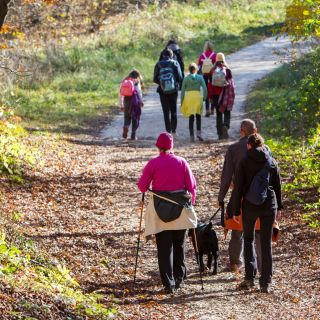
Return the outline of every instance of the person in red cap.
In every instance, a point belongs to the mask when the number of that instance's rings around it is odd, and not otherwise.
[[[182,193],[189,194],[190,203],[194,204],[196,195],[196,181],[188,164],[184,158],[174,155],[173,150],[173,138],[171,134],[164,132],[159,135],[156,144],[159,152],[158,156],[150,160],[143,169],[142,174],[137,185],[141,192],[146,192],[151,187],[153,193],[165,194],[168,197],[178,195]],[[164,287],[164,292],[170,294],[180,287],[186,277],[185,252],[185,236],[187,227],[183,229],[184,225],[177,223],[178,219],[173,222],[167,222],[163,231],[155,233],[158,252],[158,261],[160,272],[161,280]],[[168,230],[172,226],[172,230]]]

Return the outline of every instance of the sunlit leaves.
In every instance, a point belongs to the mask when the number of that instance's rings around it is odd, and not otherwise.
[[[15,176],[21,174],[23,166],[28,165],[33,165],[35,162],[35,151],[32,147],[27,144],[25,140],[27,136],[26,131],[20,126],[14,123],[14,114],[12,110],[0,108],[0,110],[2,113],[2,118],[0,121],[0,172],[5,172]]]
[[[313,37],[320,37],[320,0],[294,0],[287,8],[285,26],[284,30],[291,36],[296,39],[302,38]]]

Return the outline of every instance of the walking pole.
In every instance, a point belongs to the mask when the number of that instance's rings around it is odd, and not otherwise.
[[[204,290],[202,275],[201,267],[200,262],[198,247],[196,233],[194,228],[193,230],[194,242],[195,246],[194,246],[196,258],[198,263],[199,263],[199,270],[201,285],[202,290]]]
[[[140,218],[138,234],[137,246],[136,255],[135,263],[134,276],[134,280],[133,287],[135,287],[136,279],[136,275],[138,259],[139,248],[141,232],[142,220],[143,211],[144,203],[144,199],[145,193],[142,193],[142,198],[140,212]]]

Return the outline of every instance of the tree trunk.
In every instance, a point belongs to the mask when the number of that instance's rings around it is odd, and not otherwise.
[[[7,15],[8,9],[8,5],[11,0],[0,0],[0,29],[1,29],[4,23],[6,15]]]

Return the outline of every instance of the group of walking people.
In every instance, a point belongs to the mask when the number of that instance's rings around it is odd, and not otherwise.
[[[203,141],[201,126],[201,118],[203,111],[203,104],[205,104],[205,116],[208,117],[216,112],[216,122],[217,134],[219,139],[224,139],[228,138],[228,130],[230,127],[231,111],[234,103],[235,95],[234,84],[231,71],[226,62],[224,54],[220,52],[216,54],[210,41],[205,42],[203,51],[200,55],[197,63],[190,63],[187,76],[184,75],[185,67],[182,52],[175,40],[170,40],[160,55],[159,59],[154,68],[153,81],[158,85],[157,90],[163,112],[166,133],[167,132],[176,137],[177,123],[177,109],[178,93],[181,89],[181,112],[185,117],[189,118],[189,125],[190,141],[194,142],[196,137],[199,141]],[[131,139],[136,140],[136,131],[138,127],[141,113],[141,108],[143,105],[141,92],[142,76],[137,70],[133,70],[122,82],[120,88],[120,107],[124,114],[123,138],[127,138],[130,125],[132,122]],[[196,135],[194,129],[194,122],[196,122]]]
[[[244,252],[244,263],[245,271],[244,280],[238,285],[238,289],[249,289],[255,286],[254,280],[260,272],[260,291],[266,293],[270,291],[273,270],[272,259],[272,237],[275,221],[281,218],[282,203],[280,174],[278,166],[272,155],[271,151],[264,143],[262,136],[258,134],[254,121],[245,118],[240,125],[240,140],[229,146],[225,157],[217,203],[222,206],[226,195],[229,188],[233,188],[227,207],[226,222],[236,220],[242,227],[234,229],[229,246],[230,265],[240,267],[243,260],[242,256]],[[185,159],[175,155],[173,151],[174,139],[171,133],[163,132],[159,136],[156,142],[158,156],[150,160],[146,165],[138,182],[138,187],[143,194],[149,190],[153,196],[149,202],[146,214],[146,229],[155,234],[158,253],[158,261],[161,280],[164,287],[164,293],[171,294],[181,287],[187,277],[187,267],[185,261],[185,247],[186,229],[194,228],[198,225],[194,220],[194,211],[188,211],[186,221],[181,218],[188,201],[190,205],[195,204],[197,184],[189,165]],[[260,186],[254,191],[257,198],[262,195],[262,201],[257,202],[252,197],[252,185],[257,178],[261,179],[266,172],[263,191]],[[180,215],[176,212],[180,206]],[[257,229],[257,220],[261,224]],[[167,216],[173,215],[171,221]],[[165,212],[160,213],[158,208]],[[183,198],[187,200],[180,202]]]
[[[161,133],[156,142],[158,155],[147,163],[138,182],[138,187],[142,193],[149,191],[151,196],[145,216],[146,235],[155,235],[157,245],[159,270],[165,293],[172,293],[182,286],[187,276],[187,269],[185,261],[185,246],[186,230],[197,227],[197,218],[194,208],[197,187],[196,180],[186,160],[174,154],[173,147],[177,129],[177,109],[178,93],[181,89],[181,113],[189,119],[190,141],[203,140],[201,129],[201,119],[204,103],[206,118],[216,113],[216,126],[219,139],[227,138],[230,125],[231,112],[235,97],[233,80],[231,71],[227,64],[223,53],[215,53],[211,41],[206,41],[197,63],[190,63],[188,75],[184,75],[184,63],[180,48],[175,40],[170,40],[165,48],[160,54],[159,60],[155,65],[153,79],[157,86],[163,113],[166,132]],[[258,273],[260,274],[260,290],[265,293],[269,292],[272,278],[272,237],[276,220],[280,219],[282,210],[281,185],[279,169],[270,149],[264,143],[262,136],[258,134],[254,121],[245,118],[240,125],[240,140],[228,147],[221,175],[221,181],[216,205],[224,208],[224,201],[229,189],[233,189],[226,207],[226,215],[224,221],[225,230],[231,230],[231,239],[229,243],[229,260],[226,270],[237,271],[244,264],[245,276],[238,289],[249,289],[255,285],[254,281]],[[122,82],[120,88],[120,106],[124,113],[123,138],[127,138],[131,124],[131,139],[135,141],[143,104],[141,88],[143,84],[142,75],[134,69]],[[196,121],[196,135],[193,127]]]

